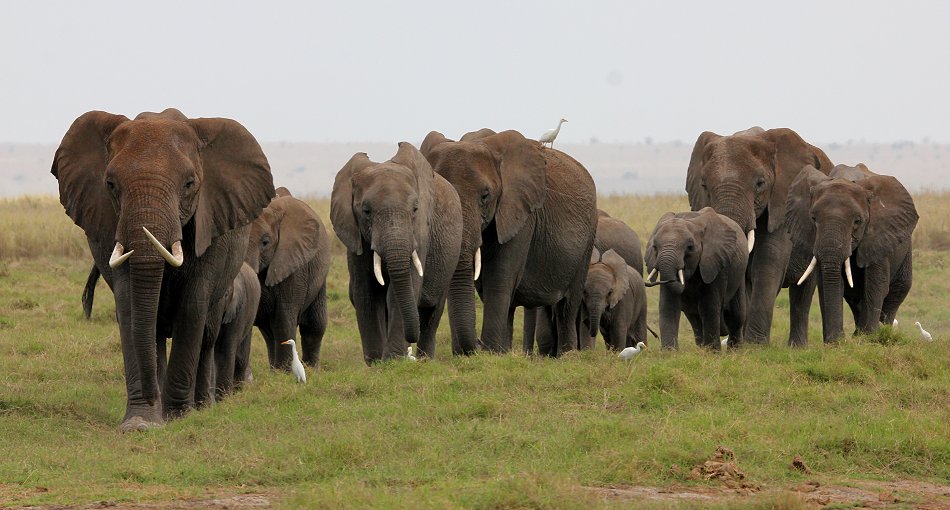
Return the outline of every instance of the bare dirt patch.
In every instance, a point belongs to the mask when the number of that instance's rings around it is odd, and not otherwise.
[[[207,508],[233,509],[268,508],[272,506],[270,498],[263,495],[254,495],[248,494],[206,499],[196,499],[165,501],[144,503],[131,503],[108,501],[101,501],[87,504],[73,505],[48,505],[17,507],[12,507],[12,510],[77,510],[112,509],[121,510],[128,509],[189,510]]]

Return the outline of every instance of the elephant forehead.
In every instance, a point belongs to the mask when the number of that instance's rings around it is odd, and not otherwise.
[[[446,147],[440,157],[437,172],[447,178],[454,177],[465,177],[470,178],[474,175],[490,175],[495,173],[495,163],[494,158],[488,148],[481,144],[470,142],[456,142],[450,147]],[[487,172],[490,168],[491,172]]]
[[[719,171],[726,170],[733,170],[739,172],[754,170],[763,164],[771,152],[771,146],[766,142],[750,136],[732,136],[718,139],[709,143],[705,149],[704,160],[706,168],[715,168]]]
[[[121,154],[125,157],[132,159],[150,159],[159,158],[188,160],[197,157],[198,138],[196,133],[185,123],[159,118],[130,121],[123,124],[116,129],[110,139],[110,150],[117,157]]]
[[[862,199],[866,194],[863,188],[850,181],[842,179],[833,179],[822,182],[815,186],[813,194],[815,198],[813,202],[812,209],[824,212],[835,210],[854,209],[861,206]],[[863,210],[868,207],[862,207]]]

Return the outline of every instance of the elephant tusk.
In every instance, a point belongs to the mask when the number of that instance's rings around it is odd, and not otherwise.
[[[681,268],[678,272],[678,275],[680,283],[685,286],[684,274],[682,269]]]
[[[748,244],[748,252],[752,252],[755,241],[755,230],[753,229],[748,232],[747,236]]]
[[[474,276],[473,280],[478,280],[481,270],[481,256],[480,247],[475,251],[474,262]]]
[[[657,271],[655,267],[649,274],[647,278],[647,281],[651,281],[654,277],[655,276]]]
[[[380,255],[374,251],[373,254],[373,269],[375,277],[377,281],[380,285],[386,285],[382,273],[382,263]]]
[[[844,262],[844,268],[846,277],[849,287],[853,288],[854,287],[851,270],[850,265],[850,257],[847,257]]]
[[[420,277],[423,277],[423,266],[420,260],[416,251],[414,250],[411,255],[413,264],[417,271]]]
[[[143,230],[151,243],[157,248],[164,259],[173,267],[180,267],[184,260],[180,241],[176,241],[175,245],[172,246],[176,253],[174,255],[165,248],[151,233],[144,225]]]
[[[109,261],[109,265],[111,268],[115,268],[119,266],[123,263],[130,257],[134,250],[124,253],[124,248],[121,244],[117,242],[115,246]]]
[[[810,275],[816,266],[817,262],[817,259],[814,255],[809,264],[800,279],[798,280],[797,285],[801,285]]]

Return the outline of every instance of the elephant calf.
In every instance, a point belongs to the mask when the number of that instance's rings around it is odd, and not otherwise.
[[[874,174],[863,165],[856,167],[837,165],[828,176],[812,167],[806,167],[792,185],[786,207],[787,224],[795,250],[813,255],[807,268],[788,268],[800,285],[806,284],[813,270],[817,268],[824,342],[834,341],[843,335],[842,298],[849,303],[858,331],[871,332],[881,323],[891,324],[912,283],[912,250],[911,239],[918,217],[912,197],[898,180],[890,176]]]
[[[744,280],[748,257],[747,241],[738,224],[708,207],[696,212],[667,213],[660,218],[646,248],[646,265],[649,272],[648,280],[653,281],[658,273],[661,285],[659,306],[661,343],[664,348],[677,348],[680,311],[684,312],[692,327],[697,345],[713,349],[718,348],[723,317],[729,333],[729,346],[739,345],[742,341],[747,309]]]
[[[215,356],[216,374],[215,381],[216,395],[219,399],[232,392],[242,384],[251,379],[249,360],[252,333],[261,295],[261,287],[256,272],[245,262],[234,280],[231,291],[226,300],[227,304],[221,322],[221,326],[215,345]]]
[[[602,254],[595,248],[592,254],[584,290],[582,309],[582,321],[591,338],[584,347],[591,347],[599,329],[603,335],[607,348],[618,351],[646,341],[647,323],[647,306],[644,282],[640,273],[613,250],[609,250]]]
[[[261,290],[261,298],[254,323],[260,330],[267,344],[270,367],[289,370],[292,357],[290,346],[281,344],[284,340],[297,338],[296,333],[299,324],[303,362],[311,366],[318,366],[322,341],[327,325],[326,280],[330,265],[329,235],[319,216],[304,202],[295,198],[284,188],[278,188],[277,195],[252,224],[246,262],[257,272]]]

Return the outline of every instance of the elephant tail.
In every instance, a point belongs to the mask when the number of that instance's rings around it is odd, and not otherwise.
[[[658,335],[648,324],[647,326],[647,330],[653,335],[655,339],[658,339]]]
[[[82,302],[85,319],[90,321],[93,306],[95,290],[98,280],[100,276],[100,272],[97,266],[93,265],[88,276],[82,296]]]

